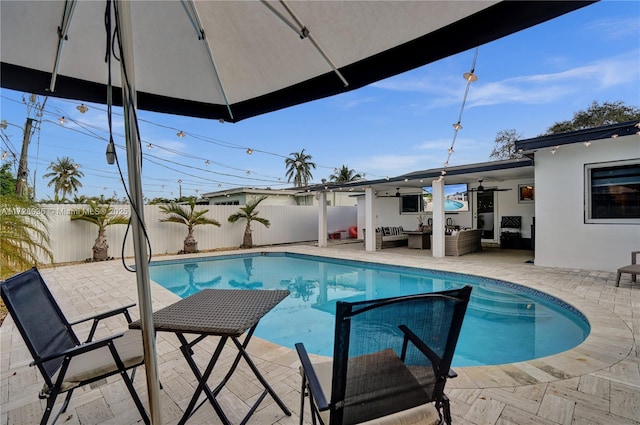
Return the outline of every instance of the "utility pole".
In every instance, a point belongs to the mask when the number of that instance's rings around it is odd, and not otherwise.
[[[24,130],[23,140],[21,154],[17,173],[16,192],[17,195],[23,197],[28,189],[27,179],[28,175],[27,157],[28,153],[28,146],[30,141],[33,118],[27,118]]]

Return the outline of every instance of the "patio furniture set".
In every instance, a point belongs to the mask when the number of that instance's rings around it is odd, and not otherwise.
[[[467,287],[432,293],[354,302],[337,302],[335,333],[336,337],[333,361],[312,362],[302,344],[295,344],[301,363],[300,371],[302,378],[300,423],[303,423],[305,399],[309,398],[313,423],[338,425],[363,423],[375,419],[389,425],[452,423],[449,402],[444,392],[447,379],[457,376],[450,367],[472,288]],[[74,323],[68,322],[37,269],[33,268],[0,283],[0,294],[33,358],[31,365],[37,367],[45,382],[39,397],[48,400],[40,424],[47,425],[58,395],[67,392],[66,397],[53,423],[65,412],[75,389],[120,373],[144,423],[151,422],[133,385],[136,367],[144,365],[140,321],[131,322],[127,306]],[[180,349],[197,381],[195,391],[179,423],[184,424],[208,400],[223,424],[231,424],[217,398],[243,358],[264,389],[241,421],[246,423],[266,396],[270,395],[285,415],[292,414],[264,378],[246,350],[260,319],[290,294],[288,290],[240,290],[206,289],[153,313],[155,332],[173,332],[181,343]],[[123,313],[129,324],[129,330],[104,339],[92,340],[99,321]],[[208,382],[229,339],[238,352],[220,383],[212,390]],[[196,344],[211,336],[221,338],[205,369],[201,370],[194,359]],[[93,319],[93,325],[87,340],[81,343],[71,326]],[[202,392],[207,396],[198,404]]]

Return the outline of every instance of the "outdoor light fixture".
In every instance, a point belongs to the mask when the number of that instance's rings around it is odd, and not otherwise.
[[[63,115],[59,120],[60,125],[61,124],[65,124],[66,123],[66,119]]]
[[[208,166],[210,165],[210,161],[209,160],[205,160],[205,165]]]
[[[459,130],[463,128],[461,124],[459,123],[461,122],[459,122],[452,124],[452,125],[455,130]]]
[[[152,149],[153,147],[154,146],[150,143],[148,143],[147,146],[148,149]]]
[[[184,138],[185,137],[185,133],[183,131],[179,131],[176,135],[180,138]]]
[[[250,155],[254,152],[253,151],[251,148],[248,148],[246,151],[247,154]]]
[[[477,77],[472,70],[463,74],[463,78],[468,82],[473,82],[477,81],[478,78]]]
[[[82,104],[76,107],[76,108],[79,112],[83,114],[87,112],[88,111],[88,107],[86,105]]]
[[[115,146],[113,142],[110,142],[107,146],[106,153],[107,164],[112,165],[115,163],[116,154],[115,150]]]

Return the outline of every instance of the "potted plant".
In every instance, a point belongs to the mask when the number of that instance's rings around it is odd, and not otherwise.
[[[101,205],[95,198],[86,202],[88,207],[71,210],[71,221],[80,220],[95,224],[98,228],[98,234],[93,246],[93,261],[103,261],[108,259],[108,246],[106,236],[106,227],[117,224],[127,224],[129,219],[125,216],[120,214],[114,215],[112,207],[108,204]]]
[[[160,206],[160,211],[168,215],[168,217],[160,220],[160,222],[169,222],[182,224],[186,225],[188,229],[188,233],[184,241],[182,253],[193,253],[198,251],[197,246],[197,242],[194,237],[193,232],[194,227],[198,225],[212,225],[220,227],[220,223],[216,220],[205,217],[209,210],[195,211],[195,198],[189,199],[189,207],[185,208],[173,202],[167,205]]]

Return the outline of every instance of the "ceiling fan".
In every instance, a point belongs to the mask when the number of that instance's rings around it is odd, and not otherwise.
[[[479,181],[478,179],[479,186],[476,188],[472,189],[468,189],[469,192],[476,192],[480,193],[487,192],[506,191],[513,190],[510,188],[506,188],[502,189],[498,188],[485,188],[482,184],[483,180],[481,178]]]
[[[401,192],[400,194],[399,188],[396,188],[396,190],[395,195],[391,195],[387,192],[386,191],[384,195],[377,195],[378,198],[389,197],[401,197]]]

